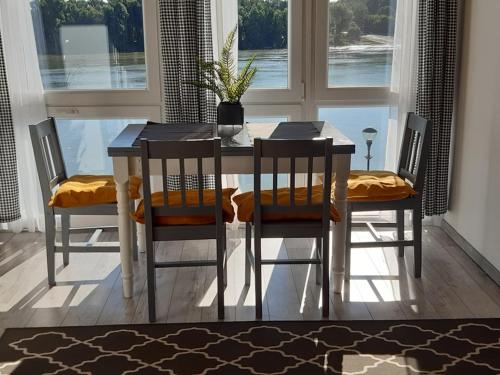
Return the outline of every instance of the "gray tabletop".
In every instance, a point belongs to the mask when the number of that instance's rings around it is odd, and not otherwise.
[[[352,154],[356,151],[354,143],[328,122],[314,121],[316,122],[288,123],[268,123],[264,124],[250,123],[245,124],[242,131],[233,137],[229,138],[222,138],[222,154],[228,156],[232,155],[239,156],[251,156],[253,152],[253,139],[257,137],[264,138],[289,139],[305,139],[319,137],[332,137],[334,154]],[[108,147],[108,155],[112,157],[140,156],[140,150],[137,140],[142,137],[151,140],[171,140],[207,138],[213,137],[215,133],[215,126],[207,125],[201,126],[192,124],[172,125],[168,124],[163,125],[129,124]]]

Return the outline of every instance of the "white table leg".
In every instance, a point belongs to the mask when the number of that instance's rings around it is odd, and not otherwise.
[[[335,205],[342,218],[341,222],[334,225],[333,254],[332,260],[333,266],[333,285],[334,293],[342,293],[343,287],[345,268],[346,229],[347,225],[346,218],[347,183],[350,172],[351,154],[343,155],[338,154],[334,156],[335,184]]]
[[[124,157],[114,157],[113,162],[114,176],[116,185],[117,193],[118,226],[120,247],[120,256],[122,271],[123,294],[125,298],[131,298],[133,295],[133,260],[131,242],[131,229],[129,213],[129,200],[128,187],[129,183],[128,162],[128,158]]]
[[[137,223],[137,234],[138,244],[138,248],[141,253],[145,253],[146,249],[145,234],[145,225],[143,224]]]

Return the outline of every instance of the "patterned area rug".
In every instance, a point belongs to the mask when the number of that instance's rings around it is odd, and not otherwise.
[[[376,321],[265,322],[216,323],[80,327],[45,329],[7,329],[0,341],[0,373],[5,374],[161,374],[305,374],[428,374],[500,374],[500,319],[481,320]]]

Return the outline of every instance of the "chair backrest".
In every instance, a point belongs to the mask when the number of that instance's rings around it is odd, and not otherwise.
[[[331,195],[331,186],[333,143],[332,138],[309,140],[298,140],[266,139],[254,138],[254,220],[256,224],[261,222],[263,215],[275,213],[296,213],[301,211],[312,212],[317,212],[325,223],[330,220],[329,215]],[[289,188],[289,205],[278,205],[278,170],[281,159],[288,159],[290,171]],[[265,158],[272,159],[272,174],[273,178],[272,197],[272,204],[261,204],[261,186],[262,162]],[[321,158],[324,163],[323,199],[321,204],[313,203],[312,196],[314,158]],[[307,163],[306,203],[297,205],[295,201],[296,179],[296,167],[298,162]]]
[[[50,118],[35,125],[30,125],[29,129],[36,163],[37,171],[45,204],[49,201],[52,194],[52,189],[62,182],[67,179],[67,176],[54,118]]]
[[[221,164],[221,142],[220,137],[208,140],[168,141],[155,141],[141,140],[141,151],[145,217],[146,225],[152,228],[154,224],[153,218],[159,216],[208,216],[215,215],[217,227],[222,227],[222,187]],[[152,206],[151,195],[150,162],[155,159],[161,163],[163,196],[163,206]],[[204,202],[203,190],[203,162],[210,162],[210,158],[213,162],[213,168],[215,176],[215,205]],[[189,205],[186,198],[186,161],[194,161],[196,165],[198,182],[197,191],[197,205]],[[169,202],[169,192],[167,180],[169,163],[178,163],[179,173],[180,190],[174,190],[181,196],[181,205],[173,207]]]
[[[421,193],[424,184],[427,161],[431,143],[432,133],[432,123],[422,117],[410,112],[407,117],[404,135],[402,143],[398,171],[398,175],[403,179],[408,181],[417,192]]]

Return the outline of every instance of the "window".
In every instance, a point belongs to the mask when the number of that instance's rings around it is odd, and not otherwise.
[[[323,107],[318,109],[318,116],[319,120],[330,122],[355,143],[356,147],[356,152],[351,161],[351,169],[360,170],[367,170],[367,145],[362,134],[363,129],[370,127],[376,129],[378,133],[371,147],[371,151],[370,170],[381,170],[385,169],[387,136],[389,117],[389,107],[345,107],[327,108]]]
[[[36,42],[43,85],[46,90],[82,90],[125,89],[143,89],[147,87],[142,0],[86,1],[61,1],[37,0],[32,2]]]
[[[77,174],[112,174],[112,166],[111,159],[107,154],[107,147],[129,123],[145,123],[147,119],[105,119],[101,120],[93,119],[56,119],[56,125],[57,129],[67,173],[70,176]]]
[[[238,19],[239,26],[238,33],[238,60],[240,69],[246,64],[251,57],[255,55],[254,65],[259,69],[251,88],[288,88],[288,0],[239,0]]]
[[[329,19],[328,34],[328,86],[389,86],[391,76],[396,0],[338,0],[329,2],[328,15]]]

